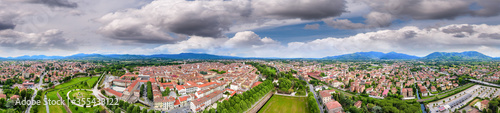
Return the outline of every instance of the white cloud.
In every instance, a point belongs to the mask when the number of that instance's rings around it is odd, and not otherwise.
[[[226,55],[234,55],[246,57],[273,57],[296,58],[316,58],[365,51],[374,51],[389,52],[393,51],[415,55],[424,56],[432,52],[441,51],[449,52],[450,51],[467,51],[476,50],[482,52],[489,52],[485,54],[498,56],[499,54],[490,52],[498,50],[500,43],[500,39],[496,38],[495,33],[500,32],[500,25],[475,25],[462,24],[458,25],[452,25],[436,28],[426,28],[422,29],[417,27],[409,26],[395,30],[382,30],[374,32],[362,33],[352,36],[341,38],[329,38],[319,39],[308,42],[293,42],[283,45],[276,41],[269,38],[262,38],[250,31],[238,32],[233,38],[223,38],[215,39],[203,37],[191,37],[190,39],[174,44],[168,44],[155,48],[155,50],[166,50],[171,53],[192,52],[202,52],[211,54]],[[466,31],[474,33],[464,33],[464,37],[454,37],[455,34],[449,32],[451,28],[456,31],[461,31],[455,28],[465,28],[469,30],[470,26],[473,31]],[[484,35],[486,34],[492,34],[494,35]]]

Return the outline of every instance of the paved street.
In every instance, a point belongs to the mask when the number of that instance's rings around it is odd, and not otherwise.
[[[323,113],[323,108],[321,104],[320,103],[321,100],[319,100],[318,96],[314,90],[314,87],[310,84],[308,83],[310,91],[313,93],[318,105],[319,109],[320,109],[320,113]]]
[[[471,79],[468,80],[474,82],[478,83],[492,86],[499,87],[500,87],[500,85],[498,84],[494,84],[482,81]]]
[[[36,83],[32,89],[34,89],[34,92],[31,98],[31,102],[33,102],[35,97],[36,97],[38,90],[38,89],[42,88],[40,86],[42,85],[43,81],[43,77],[44,77],[46,73],[43,73],[40,78],[39,83],[37,86]],[[32,105],[33,104],[29,104],[27,110],[26,109],[25,113],[30,113],[30,112]]]

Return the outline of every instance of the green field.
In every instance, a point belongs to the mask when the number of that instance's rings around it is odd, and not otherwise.
[[[273,95],[269,101],[264,105],[258,113],[309,113],[307,102],[307,97],[294,97],[277,95]]]
[[[63,105],[49,105],[49,108],[50,112],[61,113],[66,113],[66,111]],[[58,96],[57,95],[57,91],[52,91],[47,93],[47,98],[51,100],[59,100]],[[43,107],[45,107],[44,105]]]
[[[60,100],[57,96],[58,91],[59,93],[65,102],[67,101],[66,99],[66,95],[68,91],[75,89],[90,89],[95,82],[100,78],[98,77],[80,77],[78,78],[74,78],[69,81],[56,86],[54,88],[47,90],[49,91],[47,94],[47,98],[53,100]],[[62,113],[66,113],[66,111],[63,105],[49,105],[50,112]],[[69,106],[72,112],[77,112],[77,113],[81,111],[84,112],[93,112],[93,108],[88,107],[84,109],[83,107],[79,107],[79,110],[75,110],[75,106],[70,104]],[[93,97],[90,91],[90,93],[86,91],[80,91],[84,93],[84,97]],[[80,82],[85,81],[86,81],[87,85],[85,85]],[[39,110],[45,109],[45,106]],[[76,94],[73,91],[72,94]],[[101,108],[99,107],[99,109],[103,109]],[[72,96],[71,93],[70,96]]]

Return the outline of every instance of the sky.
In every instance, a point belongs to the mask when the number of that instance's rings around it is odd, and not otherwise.
[[[395,52],[419,56],[424,56],[434,52],[450,52],[477,51],[493,57],[500,57],[500,0],[495,0],[0,0],[0,57],[13,57],[27,55],[51,55],[66,56],[80,53],[115,54],[159,54],[202,53],[218,55],[245,57],[315,58],[368,51]]]

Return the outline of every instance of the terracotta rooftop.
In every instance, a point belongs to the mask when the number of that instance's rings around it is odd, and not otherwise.
[[[340,103],[337,101],[330,101],[326,103],[327,109],[329,110],[337,108],[342,107]]]

